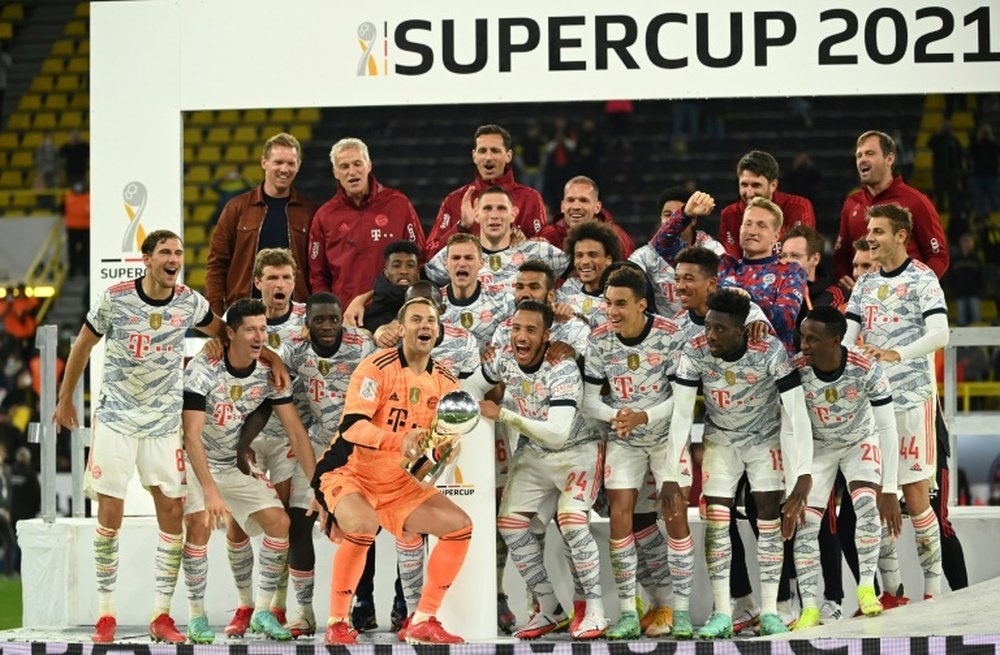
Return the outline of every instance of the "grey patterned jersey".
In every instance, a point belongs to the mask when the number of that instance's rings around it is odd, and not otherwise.
[[[207,301],[202,295],[183,285],[176,285],[171,297],[162,301],[149,298],[142,290],[140,277],[108,287],[86,316],[86,324],[93,333],[105,338],[105,364],[95,419],[120,434],[143,438],[174,437],[180,433],[182,408],[184,337],[189,328],[209,325],[213,316]]]
[[[550,335],[550,342],[560,341],[573,347],[578,356],[585,353],[588,339],[591,331],[590,326],[579,318],[575,316],[566,321],[557,321],[553,323]],[[493,336],[492,345],[499,350],[509,345],[513,319],[512,316],[505,319],[497,328]]]
[[[289,312],[286,316],[273,319],[267,319],[266,327],[268,347],[284,359],[283,352],[286,346],[291,346],[295,341],[300,341],[305,324],[305,304],[292,301]],[[287,436],[281,423],[277,416],[273,414],[260,434],[260,438],[287,440]],[[300,411],[302,422],[307,428],[311,427],[311,417],[309,413]],[[300,382],[296,379],[293,384],[293,391],[299,387]],[[305,409],[301,404],[299,409]],[[289,363],[285,362],[287,368]]]
[[[480,283],[471,298],[459,300],[454,297],[450,286],[445,289],[443,295],[446,308],[440,319],[443,325],[460,327],[470,332],[477,342],[477,346],[480,351],[489,344],[498,325],[502,319],[512,314],[514,310],[513,295],[508,291],[489,291]]]
[[[431,355],[434,360],[460,380],[468,377],[478,368],[480,361],[480,352],[477,342],[470,332],[461,327],[442,325],[438,344],[434,348]]]
[[[340,342],[333,354],[327,357],[319,356],[310,342],[298,338],[286,346],[283,356],[290,373],[296,377],[295,397],[298,406],[305,407],[312,416],[310,438],[317,445],[329,445],[339,426],[350,376],[361,360],[375,351],[375,344],[367,334],[355,328],[346,326],[342,328]]]
[[[656,252],[652,245],[646,244],[634,251],[628,259],[641,266],[653,283],[655,300],[657,313],[666,316],[671,316],[682,310],[675,288],[676,280],[675,267]],[[711,250],[721,257],[725,250],[721,243],[704,233],[699,231],[696,235],[695,245],[705,247]]]
[[[555,302],[568,304],[572,307],[575,313],[588,323],[592,329],[607,321],[607,303],[602,294],[591,294],[583,288],[583,283],[577,278],[568,278],[557,291]]]
[[[706,408],[704,439],[720,445],[747,448],[778,442],[781,420],[779,394],[802,384],[798,372],[791,366],[785,348],[777,338],[770,336],[764,341],[748,343],[742,355],[733,362],[711,355],[705,335],[701,334],[687,344],[682,352],[675,376],[677,383],[696,387],[701,381]]]
[[[478,274],[478,279],[485,289],[491,292],[503,292],[512,291],[521,265],[527,261],[535,259],[543,261],[551,267],[556,277],[560,277],[569,265],[569,256],[546,241],[525,241],[517,245],[498,251],[483,250],[484,263]],[[441,249],[425,266],[425,273],[430,280],[441,286],[449,284],[449,278],[444,265],[446,249]]]
[[[204,447],[210,470],[214,473],[230,471],[236,467],[238,443],[241,429],[247,416],[269,399],[273,404],[291,403],[290,389],[278,393],[267,380],[271,369],[262,361],[257,361],[248,373],[240,375],[227,364],[226,358],[212,361],[202,352],[188,362],[184,377],[184,393],[205,397],[205,423],[202,435]]]
[[[934,272],[924,264],[915,260],[909,260],[899,270],[888,274],[880,271],[866,273],[859,278],[848,301],[846,317],[860,324],[863,343],[883,349],[892,350],[916,340],[926,332],[926,317],[936,313],[947,314],[947,307],[942,289]],[[905,361],[889,364],[885,367],[891,386],[895,404],[899,408],[916,407],[932,396],[933,374],[927,357],[917,357]]]
[[[827,448],[856,444],[875,433],[876,427],[872,406],[884,405],[893,402],[888,378],[879,364],[856,349],[842,348],[842,363],[840,369],[825,375],[806,363],[805,356],[800,353],[793,358],[792,362],[799,372],[813,429],[813,440],[818,447]]]

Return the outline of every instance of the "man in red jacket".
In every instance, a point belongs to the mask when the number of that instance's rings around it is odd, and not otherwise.
[[[804,197],[778,191],[779,166],[775,158],[767,152],[754,150],[743,156],[737,166],[740,200],[724,208],[721,213],[719,239],[728,254],[737,259],[744,255],[739,240],[741,225],[743,221],[748,202],[755,197],[762,197],[771,201],[781,208],[784,219],[778,237],[779,243],[789,228],[801,224],[816,228],[816,223],[814,210],[811,201]]]
[[[476,176],[473,182],[455,189],[444,199],[427,240],[426,259],[429,260],[446,245],[449,237],[457,231],[467,231],[478,235],[479,227],[475,220],[474,203],[485,190],[493,186],[499,186],[510,194],[517,209],[516,226],[529,238],[541,232],[547,221],[546,211],[540,194],[534,189],[515,182],[511,163],[513,156],[511,135],[500,125],[489,124],[478,127],[475,134],[475,146],[472,151],[472,159],[476,167]]]
[[[632,239],[620,225],[616,224],[611,214],[603,206],[599,199],[599,189],[595,181],[586,176],[579,175],[570,179],[565,186],[559,214],[553,223],[544,227],[539,235],[558,248],[563,249],[566,238],[571,229],[581,224],[595,220],[607,224],[615,230],[621,242],[622,258],[627,259],[635,249]]]
[[[838,238],[834,250],[834,274],[839,279],[852,274],[853,242],[867,233],[867,210],[875,205],[896,204],[907,208],[912,216],[913,232],[907,244],[907,251],[910,257],[928,265],[940,280],[949,266],[950,256],[940,218],[936,209],[926,195],[904,183],[901,176],[893,174],[896,160],[896,145],[892,137],[882,132],[871,130],[860,135],[856,144],[856,165],[862,189],[848,196],[842,208]]]
[[[399,240],[415,241],[422,251],[425,246],[425,237],[416,212],[406,195],[399,191],[380,184],[372,174],[372,164],[366,144],[358,138],[344,138],[332,147],[330,156],[333,167],[333,175],[339,184],[336,194],[316,211],[309,237],[309,267],[312,292],[331,291],[347,307],[356,296],[369,290],[383,267],[383,251],[389,243]]]

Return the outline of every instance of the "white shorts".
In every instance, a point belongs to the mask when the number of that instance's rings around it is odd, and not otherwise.
[[[307,510],[315,496],[313,488],[311,486],[311,480],[307,478],[305,473],[302,467],[298,465],[297,460],[291,460],[296,463],[293,474],[291,478],[291,489],[289,499],[289,507],[294,507]],[[310,443],[312,447],[317,461],[319,461],[328,447],[325,445],[321,445],[311,441]]]
[[[644,478],[643,485],[639,490],[633,514],[659,513],[660,508],[659,503],[659,494],[660,484],[658,484],[653,473],[647,470]],[[690,486],[690,477],[687,483]]]
[[[747,474],[751,489],[756,492],[784,491],[785,487],[781,456],[780,442],[776,440],[770,444],[764,444],[750,448],[744,448],[719,445],[710,441],[704,441],[705,449],[702,469],[703,493],[704,497],[733,498],[739,481],[745,470]]]
[[[227,472],[211,473],[232,517],[248,536],[255,536],[263,533],[263,529],[251,516],[257,512],[271,508],[283,509],[283,506],[273,486],[265,476],[258,472],[252,476],[245,475],[234,469]],[[204,491],[193,472],[188,483],[188,495],[183,507],[185,515],[196,513],[205,510]]]
[[[545,508],[547,499],[557,497],[557,512],[574,511],[589,511],[599,491],[603,466],[603,454],[604,444],[600,442],[591,442],[574,447],[569,451],[547,454],[541,457],[532,451],[520,452],[515,459],[503,494],[500,515],[535,513]]]
[[[933,398],[929,398],[920,405],[903,410],[896,409],[895,416],[899,438],[899,447],[898,484],[901,486],[936,478],[936,451],[935,408]]]
[[[183,498],[187,492],[185,482],[185,461],[180,432],[173,436],[158,438],[139,438],[118,433],[96,420],[91,431],[93,436],[84,479],[84,491],[92,499],[97,500],[99,494],[124,500],[131,477],[138,470],[140,481],[145,488],[158,487],[165,496],[173,498]]]
[[[881,455],[877,437],[870,434],[856,444],[845,444],[839,447],[825,448],[815,448],[812,464],[812,487],[808,497],[808,506],[815,508],[825,508],[835,481],[838,470],[842,471],[848,483],[857,482],[868,482],[877,486],[881,484]]]
[[[604,472],[604,485],[606,489],[636,489],[641,491],[646,484],[647,471],[653,472],[654,486],[658,489],[664,480],[668,470],[665,454],[665,445],[658,445],[645,448],[638,448],[623,446],[620,441],[613,439],[607,442]],[[681,487],[690,487],[692,480],[687,447],[682,450],[680,461],[680,476],[679,483]]]
[[[270,437],[258,436],[252,443],[252,448],[255,452],[257,468],[266,472],[272,484],[278,484],[291,479],[295,470],[299,468],[290,444],[287,437]]]

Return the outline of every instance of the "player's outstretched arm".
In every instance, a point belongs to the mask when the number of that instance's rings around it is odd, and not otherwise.
[[[608,423],[612,421],[618,413],[617,409],[613,408],[604,401],[601,395],[601,383],[593,381],[589,377],[584,383],[584,396],[582,409],[583,413],[586,417]]]
[[[795,480],[783,509],[783,537],[789,540],[794,534],[796,525],[805,521],[805,509],[812,484],[811,469],[813,454],[812,427],[809,421],[804,392],[799,383],[792,387],[781,391],[781,422],[780,437],[786,482]]]
[[[292,402],[274,404],[273,409],[279,418],[287,433],[292,450],[295,456],[306,475],[306,479],[312,479],[316,464],[314,451],[305,428],[301,421],[298,411]]]
[[[902,528],[902,519],[900,511],[898,496],[898,467],[899,459],[897,455],[899,440],[893,404],[890,397],[889,402],[872,406],[878,433],[881,453],[882,479],[882,486],[879,502],[879,508],[882,519],[892,536],[898,536]]]
[[[253,441],[263,429],[271,416],[272,408],[270,401],[265,401],[249,414],[241,427],[237,445],[237,468],[245,475],[250,475],[252,467],[255,462],[255,454],[251,447]]]
[[[558,450],[564,445],[570,434],[577,410],[576,405],[564,404],[550,405],[546,420],[530,419],[508,409],[499,407],[493,401],[480,401],[480,410],[484,417],[501,422],[510,426],[525,436],[552,450]]]
[[[92,349],[100,340],[102,336],[97,335],[85,324],[81,329],[77,339],[73,345],[65,369],[61,386],[59,390],[57,404],[52,419],[54,423],[71,430],[81,426],[80,421],[73,403],[73,395],[88,362]]]
[[[185,449],[192,469],[203,490],[204,496],[206,517],[209,529],[213,529],[222,525],[228,510],[216,484],[209,468],[202,440],[202,433],[205,422],[205,409],[185,409],[182,413],[182,419]],[[185,400],[186,405],[191,401]]]

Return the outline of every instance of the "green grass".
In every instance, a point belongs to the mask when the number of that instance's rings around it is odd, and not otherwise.
[[[0,577],[0,629],[18,628],[22,626],[22,584],[20,578],[12,578]]]

